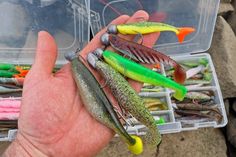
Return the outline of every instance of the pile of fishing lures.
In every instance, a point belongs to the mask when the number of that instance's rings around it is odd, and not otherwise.
[[[23,88],[23,86],[25,78],[31,67],[30,65],[18,65],[6,63],[0,63],[0,134],[3,135],[7,135],[8,131],[12,129],[17,129],[17,121],[19,116],[20,110],[21,100]],[[57,66],[54,70],[55,73],[58,69],[58,67]]]
[[[24,65],[18,66],[20,65],[15,65],[11,64],[1,63],[0,66],[0,131],[1,135],[6,135],[10,129],[16,129],[17,127],[17,120],[19,116],[20,110],[21,99],[24,79],[30,68],[30,66]]]
[[[7,135],[8,131],[12,129],[16,129],[17,127],[17,120],[19,116],[20,110],[21,98],[15,98],[11,97],[13,98],[1,98],[0,101],[0,135]]]
[[[182,102],[173,100],[175,114],[176,120],[181,122],[183,127],[187,127],[194,126],[194,124],[198,124],[204,122],[211,122],[213,121],[217,123],[221,123],[223,117],[218,107],[219,105],[214,102],[215,98],[214,92],[208,88],[213,84],[213,75],[207,58],[200,57],[196,59],[185,61],[179,61],[179,63],[186,71],[187,76],[184,84],[188,90],[188,92],[185,97],[185,98]],[[167,77],[173,77],[173,70],[170,68],[166,69],[166,73]]]
[[[30,66],[24,65],[18,66],[20,65],[15,65],[11,64],[1,63],[0,66],[0,98],[17,97],[21,97],[22,95],[23,85],[24,79],[28,72],[30,68]]]
[[[17,65],[4,63],[0,63],[0,98],[18,97],[21,97],[22,95],[23,85],[25,77],[27,74],[30,68],[30,66],[26,65]]]
[[[195,58],[188,58],[184,59],[182,58],[177,62],[183,67],[186,72],[186,79],[184,85],[188,90],[187,94],[186,94],[184,99],[181,101],[172,98],[172,102],[170,104],[174,111],[175,120],[181,122],[182,127],[193,127],[198,124],[206,122],[215,122],[220,125],[223,117],[219,105],[215,101],[215,93],[213,88],[214,84],[213,76],[210,64],[207,57],[197,57]],[[148,84],[144,84],[140,94],[141,96],[150,97],[155,97],[160,95],[160,93],[166,92],[164,88],[156,87],[158,86],[153,86]],[[172,79],[174,76],[174,68],[169,66],[165,66],[165,67],[161,65],[160,68],[163,75]],[[174,91],[170,90],[168,91],[172,93]],[[160,111],[159,107],[156,111]],[[165,110],[170,110],[169,108]],[[156,68],[153,69],[156,71]]]
[[[94,118],[115,131],[127,144],[130,151],[135,154],[140,154],[143,150],[142,140],[149,146],[156,147],[161,143],[161,136],[157,127],[157,123],[161,124],[165,123],[163,118],[159,118],[159,121],[154,119],[147,107],[147,99],[145,107],[145,102],[127,82],[126,77],[142,83],[147,83],[151,85],[160,86],[172,89],[174,92],[173,96],[180,101],[184,99],[187,89],[182,84],[185,80],[186,74],[183,68],[175,61],[162,53],[135,42],[125,40],[117,35],[117,33],[134,35],[141,34],[148,34],[163,31],[170,31],[175,32],[181,44],[184,40],[185,36],[195,31],[195,29],[190,27],[180,28],[161,23],[151,22],[139,22],[130,24],[114,25],[109,26],[106,33],[101,36],[101,42],[106,46],[110,45],[116,50],[120,52],[123,56],[111,51],[99,48],[88,54],[86,59],[76,55],[76,53],[70,53],[65,56],[67,60],[71,61],[71,66],[74,78],[86,108]],[[121,117],[124,120],[129,117],[133,117],[138,121],[145,125],[148,129],[147,133],[141,140],[140,137],[134,136],[130,136],[124,128],[120,121]],[[106,83],[104,84],[110,88],[119,105],[119,109],[113,107],[100,85],[89,70],[84,64],[86,62],[102,76]],[[139,63],[154,65],[162,63],[172,66],[174,69],[174,81],[142,65]]]
[[[179,63],[185,70],[187,75],[184,84],[188,89],[202,87],[206,86],[210,86],[212,83],[213,76],[211,71],[210,66],[207,59],[205,58],[199,58],[199,59],[187,61],[180,61]],[[165,69],[166,73],[166,76],[172,78],[173,76],[174,69],[170,67]]]
[[[172,102],[175,114],[175,120],[181,122],[183,127],[192,127],[196,124],[198,124],[204,122],[213,122],[219,123],[222,121],[223,117],[219,108],[219,105],[215,103],[214,99],[215,97],[214,92],[211,90],[203,90],[199,91],[190,91],[186,94],[185,98],[182,102],[173,99]]]

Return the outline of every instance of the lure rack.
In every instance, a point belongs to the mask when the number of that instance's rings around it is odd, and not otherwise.
[[[180,44],[174,33],[165,32],[161,32],[159,38],[153,48],[168,55],[179,63],[184,62],[194,62],[203,58],[207,60],[209,64],[209,71],[211,72],[212,80],[207,84],[200,87],[192,87],[188,92],[201,92],[210,91],[213,103],[217,104],[217,109],[222,114],[222,119],[218,122],[211,120],[204,120],[202,119],[189,125],[179,121],[176,116],[174,104],[176,104],[175,99],[172,98],[172,92],[170,89],[157,87],[153,88],[152,92],[148,93],[146,89],[142,89],[139,95],[143,97],[153,97],[162,100],[166,105],[167,109],[163,110],[150,111],[157,121],[162,116],[165,120],[165,124],[159,125],[157,126],[162,134],[178,132],[189,130],[195,130],[204,127],[212,127],[217,128],[225,126],[227,123],[227,119],[223,100],[214,65],[210,56],[206,51],[208,50],[211,44],[217,13],[219,5],[219,0],[214,1],[210,0],[198,0],[194,1],[190,0],[178,0],[174,1],[156,0],[98,0],[100,1],[90,0],[90,15],[91,29],[94,36],[99,31],[104,27],[108,25],[113,19],[123,14],[131,15],[139,10],[144,10],[149,13],[149,21],[160,22],[180,27],[185,26],[189,26],[195,28],[196,32],[187,36],[184,42]],[[127,127],[128,132],[132,134],[142,135],[146,133],[146,128],[135,120],[132,116],[126,120],[132,124]],[[168,74],[168,70],[161,64],[161,69],[157,71],[165,76]]]
[[[1,20],[4,21],[4,25],[1,25],[0,30],[0,63],[5,63],[18,66],[27,65],[32,65],[35,54],[35,48],[37,44],[37,34],[39,30],[46,30],[55,38],[58,45],[58,57],[56,65],[57,68],[66,63],[64,56],[64,52],[72,52],[79,48],[82,49],[88,42],[90,37],[89,6],[89,1],[85,0],[62,0],[42,1],[40,5],[37,1],[28,0],[16,1],[18,2],[6,1],[0,1],[0,7],[3,8],[1,13],[5,16],[1,16]],[[17,126],[6,131],[0,131],[0,141],[12,141],[17,133]],[[21,97],[21,94],[17,96],[11,95],[6,99],[13,100],[18,99],[18,96]],[[7,98],[0,94],[0,101]],[[17,21],[16,23],[12,23],[12,21]],[[10,121],[8,125],[12,124]],[[4,123],[0,123],[5,125],[5,120]],[[16,14],[18,15],[16,20]]]

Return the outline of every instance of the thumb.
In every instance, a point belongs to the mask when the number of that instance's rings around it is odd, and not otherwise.
[[[54,68],[57,56],[57,46],[54,39],[48,32],[44,31],[40,31],[38,34],[38,40],[36,52],[35,60],[31,70],[31,74],[35,74],[41,77],[47,77],[51,75],[52,75],[53,68]]]

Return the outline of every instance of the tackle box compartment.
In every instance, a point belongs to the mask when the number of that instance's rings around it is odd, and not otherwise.
[[[221,91],[213,63],[211,57],[207,52],[211,44],[213,34],[220,0],[140,0],[90,0],[90,20],[93,36],[103,28],[109,25],[110,22],[119,16],[125,14],[130,16],[138,10],[144,10],[149,13],[149,21],[160,22],[179,27],[193,27],[197,30],[186,37],[183,43],[179,43],[175,33],[169,32],[161,32],[160,36],[154,45],[153,48],[169,56],[179,62],[195,62],[200,59],[205,59],[208,63],[208,67],[212,75],[212,79],[209,84],[201,87],[192,87],[189,92],[211,92],[213,101],[217,106],[217,108],[222,116],[220,121],[217,122],[213,120],[200,119],[189,124],[188,122],[179,120],[176,116],[175,111],[175,101],[171,96],[172,91],[170,89],[164,88],[157,92],[139,92],[140,96],[147,97],[157,98],[165,101],[167,108],[164,110],[150,111],[156,120],[160,117],[165,119],[166,123],[157,126],[162,134],[178,132],[189,130],[193,130],[204,127],[212,127],[216,128],[223,127],[228,123]],[[146,133],[146,129],[145,126],[136,121],[134,117],[129,117],[126,122],[133,124],[126,127],[129,133],[134,134],[141,135]],[[162,64],[161,69],[161,73],[165,76],[167,72]]]
[[[74,51],[81,49],[88,43],[90,35],[89,12],[89,0],[49,0],[45,1],[23,0],[0,0],[0,19],[2,22],[0,26],[0,63],[9,63],[17,65],[30,65],[33,63],[37,41],[37,35],[40,30],[48,31],[56,40],[58,47],[58,58],[56,64],[60,66],[67,62],[64,58],[64,53]],[[0,132],[0,141],[10,141],[14,139],[17,129],[14,129],[4,133]]]

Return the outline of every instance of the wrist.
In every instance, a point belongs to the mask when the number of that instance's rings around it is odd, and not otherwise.
[[[22,136],[20,135],[17,136],[17,137],[11,144],[4,153],[3,156],[4,157],[19,157],[17,156],[24,157],[47,157],[47,155],[43,154],[41,151],[36,148]]]

